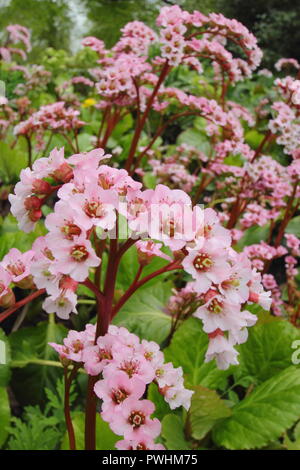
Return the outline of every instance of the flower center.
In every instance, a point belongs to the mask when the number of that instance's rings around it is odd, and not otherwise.
[[[77,225],[70,223],[67,224],[61,227],[61,231],[67,239],[68,239],[72,240],[74,236],[80,236],[81,232],[81,230]]]
[[[77,340],[72,343],[72,347],[75,353],[77,353],[81,351],[82,349],[83,351],[83,345],[81,341],[79,340]]]
[[[193,264],[196,270],[200,272],[205,272],[209,270],[212,267],[213,263],[213,262],[210,256],[205,253],[199,253],[196,257],[193,262]]]
[[[138,428],[145,423],[145,416],[142,412],[138,411],[132,411],[130,415],[128,420],[131,425],[132,425],[134,429]]]
[[[120,370],[122,370],[127,373],[127,374],[130,378],[135,374],[136,374],[139,368],[138,363],[135,361],[124,361],[120,367]]]
[[[239,280],[235,278],[231,278],[231,279],[226,280],[222,282],[222,285],[223,289],[238,288],[240,286],[240,282]]]
[[[84,207],[85,212],[88,216],[92,218],[99,217],[103,217],[105,214],[104,206],[101,202],[97,201],[93,201],[91,202],[86,202],[85,206]]]
[[[213,299],[210,303],[208,307],[208,310],[212,313],[214,314],[218,314],[222,313],[223,309],[223,303],[220,301],[216,299]]]
[[[128,392],[123,389],[119,388],[121,389],[112,389],[112,398],[115,403],[118,404],[122,403],[128,396],[129,395]]]
[[[88,258],[89,254],[85,246],[83,245],[77,245],[73,247],[71,251],[71,256],[74,260],[78,262],[82,262],[86,260]]]
[[[24,264],[20,261],[18,261],[13,264],[8,265],[7,268],[13,275],[18,276],[24,273],[25,269],[25,268]]]
[[[99,354],[98,352],[99,359],[100,361],[105,360],[112,360],[112,356],[110,352],[110,351],[104,349],[100,349]]]
[[[136,450],[149,450],[144,443],[139,443],[138,445],[137,443]]]

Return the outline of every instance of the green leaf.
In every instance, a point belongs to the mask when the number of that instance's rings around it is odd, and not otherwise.
[[[184,434],[184,425],[182,419],[178,416],[174,414],[169,414],[163,418],[162,423],[162,430],[161,434],[165,442],[165,445],[168,450],[189,450],[190,448],[189,444],[186,440]]]
[[[58,422],[56,418],[45,416],[44,414],[38,406],[26,406],[22,419],[14,417],[12,419],[12,424],[9,429],[10,438],[8,442],[8,450],[55,450],[61,437],[61,432],[58,427]]]
[[[137,291],[126,303],[114,319],[114,323],[120,326],[124,326],[139,336],[144,339],[155,341],[160,344],[166,339],[170,331],[171,323],[171,317],[165,314],[163,310],[171,294],[172,282],[164,282]]]
[[[170,412],[170,408],[159,391],[157,385],[153,383],[151,383],[148,388],[147,393],[147,399],[151,400],[155,405],[155,410],[153,414],[153,416],[157,418],[161,421],[165,415],[169,414]]]
[[[156,187],[157,183],[157,179],[155,175],[151,172],[146,172],[143,177],[143,182],[146,188],[153,189]]]
[[[299,418],[300,412],[300,370],[291,366],[257,387],[252,393],[232,409],[232,416],[226,419],[216,426],[213,431],[213,438],[216,444],[231,449],[246,449],[259,448],[276,439]]]
[[[37,223],[34,231],[30,233],[26,234],[19,229],[16,220],[13,216],[9,214],[0,225],[0,236],[1,240],[0,253],[0,257],[3,258],[8,251],[13,247],[17,248],[22,252],[26,251],[30,249],[35,239],[40,236],[45,234],[45,228],[42,223]]]
[[[181,133],[178,138],[177,141],[178,144],[186,143],[190,145],[195,147],[201,151],[206,154],[209,154],[210,148],[210,144],[205,133],[193,128],[189,128]]]
[[[188,420],[190,427],[192,436],[197,440],[201,440],[213,427],[219,420],[229,417],[232,413],[231,409],[227,406],[225,401],[220,398],[216,391],[199,386],[197,386],[194,395],[192,396],[191,407],[189,411],[189,416]]]
[[[11,374],[10,373],[10,368],[9,364],[10,360],[10,349],[8,339],[2,329],[0,329],[0,387],[5,387],[8,383],[10,379]],[[4,363],[2,363],[2,358]],[[3,358],[2,356],[3,353]]]
[[[6,184],[18,182],[17,181],[21,170],[27,166],[27,156],[25,152],[21,152],[17,147],[11,148],[9,144],[1,140],[0,145],[0,156],[1,154],[0,163],[0,179]]]
[[[251,227],[245,231],[243,236],[238,242],[235,247],[239,250],[241,250],[246,246],[254,244],[259,243],[262,241],[267,239],[269,232],[270,228],[270,224],[268,223],[262,227],[255,225]]]
[[[122,438],[114,434],[109,427],[108,423],[104,422],[99,414],[97,414],[96,423],[96,450],[114,450],[116,442]],[[72,421],[74,429],[76,442],[76,450],[84,450],[85,446],[84,442],[85,422],[85,414],[82,412],[74,412],[72,416]],[[68,434],[66,433],[62,441],[61,448],[63,450],[69,450],[69,443]]]
[[[119,267],[116,286],[120,291],[125,292],[132,283],[139,269],[139,265],[136,247],[132,246],[122,257]],[[154,257],[149,264],[144,267],[141,278],[144,277],[168,264],[168,261],[158,257]],[[159,283],[161,283],[163,279],[171,275],[168,273],[155,277],[149,281],[143,286],[138,290],[146,289],[150,286]]]
[[[245,138],[246,143],[249,145],[254,149],[258,148],[261,142],[264,137],[265,136],[254,129],[252,129],[246,133]]]
[[[300,216],[297,216],[292,219],[287,226],[286,230],[286,233],[291,233],[297,236],[298,237],[300,237]]]
[[[78,140],[79,148],[80,150],[85,152],[90,150],[92,149],[91,138],[92,137],[90,134],[86,133],[80,133],[78,136]]]
[[[182,366],[188,384],[191,386],[201,385],[210,388],[222,388],[226,382],[226,378],[233,370],[222,371],[218,369],[214,361],[207,363],[204,362],[205,355],[208,345],[208,338],[202,329],[201,322],[195,318],[191,318],[182,323],[182,324],[176,332],[169,346],[164,350],[166,361],[172,362],[176,368]]]
[[[10,420],[10,407],[8,395],[6,388],[2,387],[0,387],[0,424],[1,422],[0,429],[0,449],[6,440],[8,435],[8,427]]]
[[[249,336],[247,341],[239,347],[239,360],[240,364],[235,373],[236,380],[246,376],[251,376],[254,383],[260,383],[270,378],[284,369],[292,365],[292,355],[293,353],[292,344],[294,340],[300,339],[300,331],[288,322],[283,320],[278,320],[259,324],[249,329]]]
[[[12,359],[12,367],[16,368],[13,372],[13,386],[18,400],[22,403],[35,403],[43,400],[45,392],[45,387],[52,388],[62,373],[61,367],[51,367],[51,361],[58,361],[57,353],[49,346],[49,342],[61,343],[63,339],[67,334],[66,329],[63,325],[55,323],[51,315],[48,322],[42,322],[33,327],[23,328],[11,334],[10,340]]]

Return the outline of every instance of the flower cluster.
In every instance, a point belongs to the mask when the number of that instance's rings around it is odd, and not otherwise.
[[[79,332],[71,330],[62,345],[49,343],[58,353],[62,362],[65,366],[71,363],[82,364],[89,375],[102,377],[95,383],[94,390],[96,395],[102,401],[101,410],[101,417],[108,422],[112,430],[118,435],[123,435],[125,439],[116,443],[117,449],[144,450],[160,450],[164,448],[161,444],[155,444],[154,439],[160,434],[161,424],[157,418],[151,418],[155,408],[152,402],[143,398],[147,386],[151,383],[155,383],[172,410],[183,405],[188,411],[193,392],[184,388],[182,368],[175,369],[171,363],[165,363],[163,354],[156,343],[144,340],[140,341],[138,337],[122,327],[110,326],[107,334],[98,338],[95,345],[96,326],[88,324],[83,332]]]
[[[6,62],[11,62],[13,53],[19,56],[24,60],[27,58],[26,52],[30,52],[31,49],[30,34],[29,30],[25,27],[21,25],[17,24],[12,24],[6,27],[7,34],[8,36],[3,46],[0,47],[0,58]],[[19,48],[13,47],[16,43],[21,43],[25,47],[25,51]]]
[[[75,131],[82,127],[85,123],[78,118],[79,114],[79,111],[71,108],[66,108],[65,103],[63,102],[58,102],[51,104],[42,106],[39,110],[31,115],[28,119],[17,124],[14,129],[14,133],[16,136],[21,135],[31,136],[32,134],[36,134],[36,137],[39,141],[42,148],[44,145],[43,138],[45,131],[50,130],[62,134],[71,130]]]
[[[54,149],[49,157],[35,160],[32,171],[28,168],[21,173],[21,181],[15,186],[15,194],[10,196],[11,210],[18,220],[21,230],[31,231],[42,215],[42,207],[53,191],[57,191],[59,200],[54,207],[54,212],[47,215],[45,223],[49,233],[35,241],[30,252],[31,260],[27,265],[37,289],[45,289],[49,296],[44,302],[43,307],[49,313],[54,312],[61,318],[67,319],[72,311],[76,314],[77,292],[78,283],[85,283],[89,276],[89,270],[98,266],[101,262],[92,243],[95,238],[115,237],[118,214],[126,217],[131,235],[136,244],[141,264],[150,262],[155,255],[164,258],[178,267],[182,266],[195,280],[195,293],[202,296],[203,304],[195,314],[204,321],[204,329],[211,337],[208,357],[216,356],[223,367],[231,362],[236,362],[236,353],[232,345],[246,339],[246,328],[255,323],[256,317],[241,308],[254,292],[262,293],[262,286],[255,281],[255,288],[249,287],[253,279],[250,263],[245,257],[239,257],[231,248],[231,233],[221,226],[216,212],[211,209],[204,210],[197,206],[193,208],[190,197],[182,190],[172,189],[160,184],[153,190],[141,191],[141,184],[133,180],[125,170],[119,170],[100,163],[108,157],[102,149],[96,149],[86,154],[76,154],[65,160],[63,150]],[[162,243],[171,249],[175,259],[161,252]],[[222,336],[223,351],[219,346],[220,336]],[[229,359],[228,352],[230,347],[232,352]],[[158,245],[154,240],[163,242]],[[212,348],[218,343],[217,350]],[[259,294],[257,302],[261,302]]]

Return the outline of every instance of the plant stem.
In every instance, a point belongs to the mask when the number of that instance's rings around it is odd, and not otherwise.
[[[32,168],[32,145],[31,140],[29,136],[25,134],[25,138],[27,142],[28,154],[28,166],[31,170]]]
[[[70,450],[76,450],[76,443],[75,436],[70,410],[70,388],[73,380],[77,373],[78,366],[74,366],[74,367],[69,376],[68,375],[68,370],[66,366],[64,369],[65,393],[64,398],[64,408],[65,420],[68,434],[69,438],[69,442]]]
[[[160,87],[167,75],[169,71],[170,66],[168,65],[168,61],[166,61],[161,71],[159,78],[153,91],[149,99],[144,113],[138,121],[132,141],[127,160],[125,168],[128,172],[130,172],[140,137],[147,118],[152,106],[153,102],[158,91]]]
[[[133,283],[121,298],[114,308],[113,309],[112,314],[112,318],[117,314],[120,309],[125,303],[134,293],[135,291],[147,282],[157,276],[166,272],[178,269],[181,267],[180,263],[176,260],[166,266],[144,277],[138,281]]]
[[[46,292],[45,289],[41,289],[37,291],[36,291],[30,295],[18,302],[13,306],[2,313],[0,315],[0,323],[21,307],[31,301],[38,297]]]

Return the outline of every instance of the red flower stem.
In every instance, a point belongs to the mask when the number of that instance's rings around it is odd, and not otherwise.
[[[97,148],[101,146],[101,136],[106,119],[108,110],[108,108],[106,108],[102,116],[101,123],[99,127],[99,130],[97,136],[96,147],[94,148]]]
[[[137,125],[135,131],[131,144],[125,168],[128,172],[130,172],[134,159],[135,154],[139,140],[147,118],[151,109],[155,97],[158,92],[160,87],[167,75],[171,67],[168,65],[168,61],[166,61],[161,71],[159,78],[155,87],[148,101],[146,108]]]
[[[110,249],[109,258],[105,281],[104,294],[101,293],[97,287],[88,279],[82,283],[95,293],[97,301],[97,323],[95,340],[95,344],[98,337],[106,334],[108,330],[110,319],[110,313],[113,297],[118,264],[117,260],[118,240],[113,238],[110,242]],[[85,424],[85,450],[95,450],[96,446],[96,413],[97,399],[94,390],[94,386],[99,377],[89,376],[87,388]]]
[[[94,392],[94,385],[98,380],[98,376],[89,376],[88,378],[87,393],[86,398],[85,421],[85,450],[96,450],[96,426],[97,398]]]
[[[144,277],[138,281],[133,283],[121,298],[118,303],[117,303],[113,309],[112,314],[112,318],[114,317],[125,303],[136,291],[136,290],[155,277],[166,272],[174,270],[181,268],[181,264],[177,260],[172,262],[166,266]]]
[[[65,419],[69,440],[70,450],[76,450],[76,443],[75,436],[70,410],[70,389],[72,382],[76,375],[79,367],[77,364],[70,373],[68,377],[68,369],[66,366],[64,369],[65,394],[64,397],[64,411]]]
[[[240,187],[235,201],[233,205],[231,210],[231,214],[227,224],[227,228],[230,229],[234,228],[244,208],[243,203],[241,205],[241,194],[244,188],[245,183],[248,181],[248,177],[247,172],[243,177],[241,181]],[[250,162],[252,163],[260,156],[265,145],[269,140],[272,136],[271,131],[268,131],[256,150]]]
[[[274,246],[277,247],[279,246],[284,235],[285,230],[290,220],[293,216],[294,215],[293,204],[297,190],[297,185],[298,187],[299,180],[297,180],[294,184],[293,190],[288,202],[284,216],[279,228],[278,234],[275,240]]]
[[[147,146],[138,156],[134,165],[134,169],[136,169],[139,165],[143,157],[151,148],[157,139],[167,127],[170,124],[181,117],[189,116],[192,115],[197,116],[201,116],[203,115],[199,112],[195,111],[184,111],[186,112],[178,113],[173,116],[166,122],[160,126],[159,127],[150,142]],[[204,117],[208,120],[211,120],[206,117]]]
[[[32,168],[32,146],[31,139],[26,133],[24,136],[26,140],[27,144],[28,152],[28,166],[31,170]]]
[[[45,289],[41,289],[37,291],[36,291],[25,298],[17,302],[16,304],[0,314],[0,323],[3,321],[21,307],[46,292]]]

